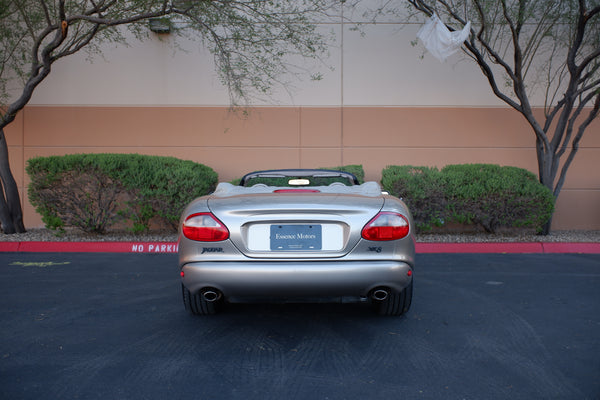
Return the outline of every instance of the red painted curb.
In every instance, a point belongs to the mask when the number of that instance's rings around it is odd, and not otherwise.
[[[436,253],[509,253],[517,254],[536,253],[573,253],[600,254],[600,243],[544,243],[540,242],[512,243],[443,243],[417,242],[416,247],[416,252],[421,254]],[[103,252],[126,253],[177,253],[179,245],[175,242],[35,242],[25,241],[23,242],[0,242],[0,252]]]
[[[177,253],[179,245],[175,242],[43,242],[25,241],[23,242],[0,242],[0,252],[7,252],[11,251],[16,252],[103,252],[126,253]]]
[[[575,253],[596,254],[600,254],[600,243],[562,243],[542,243],[544,249],[544,253]]]
[[[21,243],[17,242],[0,242],[0,252],[14,252],[18,251],[19,245]]]

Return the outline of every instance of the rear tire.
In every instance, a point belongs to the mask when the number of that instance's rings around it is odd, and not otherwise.
[[[385,300],[374,302],[375,308],[379,315],[396,316],[400,316],[407,312],[410,308],[412,302],[413,288],[413,281],[403,290],[399,292],[390,292],[388,296]]]
[[[208,302],[202,297],[201,293],[193,294],[182,284],[182,290],[183,302],[186,310],[192,314],[197,315],[215,315],[218,311],[219,301]]]

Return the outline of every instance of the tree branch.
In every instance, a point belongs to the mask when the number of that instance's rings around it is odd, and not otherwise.
[[[595,99],[594,105],[587,117],[579,126],[577,134],[573,141],[572,149],[567,158],[561,170],[560,176],[554,189],[554,195],[557,196],[561,191],[565,181],[567,172],[574,159],[575,156],[578,151],[579,147],[579,143],[586,129],[593,120],[599,115],[600,109],[600,92],[595,94],[596,98]]]

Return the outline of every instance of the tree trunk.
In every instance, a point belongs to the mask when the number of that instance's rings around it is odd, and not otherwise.
[[[544,224],[540,233],[540,235],[544,235],[545,236],[549,235],[551,231],[551,227],[553,218],[553,214],[552,214],[547,222]]]
[[[8,148],[3,128],[0,128],[0,222],[3,232],[7,234],[22,233],[26,231],[23,222],[23,217],[21,203],[17,185],[10,168],[8,153]]]
[[[553,201],[555,206],[557,198],[557,193],[555,193],[554,182],[556,177],[556,173],[553,169],[549,167],[553,164],[553,156],[545,151],[541,151],[543,152],[538,152],[538,159],[540,183],[550,190],[553,195]],[[554,211],[548,221],[544,224],[540,233],[542,235],[549,235],[551,231],[551,227],[554,214]]]

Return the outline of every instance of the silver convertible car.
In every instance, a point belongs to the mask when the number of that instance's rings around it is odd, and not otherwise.
[[[338,171],[296,169],[253,172],[244,176],[239,185],[219,183],[214,193],[195,199],[185,208],[180,222],[179,245],[179,261],[184,306],[190,313],[203,315],[216,313],[224,302],[280,301],[291,302],[320,302],[324,301],[371,302],[376,310],[382,315],[401,315],[409,309],[412,300],[415,253],[412,218],[407,206],[399,199],[383,192],[377,182],[360,183],[353,174]]]

